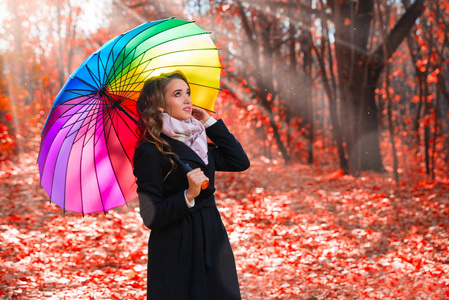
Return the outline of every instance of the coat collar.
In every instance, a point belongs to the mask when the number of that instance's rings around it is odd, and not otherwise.
[[[167,136],[161,132],[161,136],[169,143],[172,148],[172,152],[173,152],[178,155],[181,160],[187,164],[191,162],[202,167],[207,168],[207,166],[201,158],[189,147],[183,143]]]

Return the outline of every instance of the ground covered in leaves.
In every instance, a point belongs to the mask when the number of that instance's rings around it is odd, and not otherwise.
[[[401,175],[403,181],[395,185],[388,174],[365,173],[359,178],[343,175],[338,170],[292,163],[287,167],[275,161],[255,159],[247,172],[235,174],[220,173],[217,178],[217,201],[234,250],[243,299],[449,299],[449,182],[446,177],[430,182],[421,174]],[[58,206],[50,202],[40,186],[35,155],[24,154],[19,157],[16,163],[0,162],[0,299],[144,299],[146,283],[146,245],[149,232],[142,226],[136,202],[106,213],[85,216],[69,213],[64,214]]]

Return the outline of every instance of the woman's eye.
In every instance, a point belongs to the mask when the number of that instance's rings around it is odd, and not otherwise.
[[[186,94],[189,96],[190,96],[190,92],[189,90]]]
[[[181,93],[180,92],[176,92],[175,95],[175,97],[177,97],[181,96]]]

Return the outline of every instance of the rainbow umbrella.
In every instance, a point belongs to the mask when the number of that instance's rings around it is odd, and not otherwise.
[[[135,104],[145,80],[161,73],[182,70],[190,84],[193,104],[213,112],[215,100],[219,89],[221,67],[218,56],[218,51],[208,33],[192,22],[173,18],[143,24],[109,41],[87,58],[69,78],[57,96],[43,129],[38,162],[41,183],[51,200],[67,211],[72,211],[82,213],[103,212],[127,203],[137,197],[132,167],[134,148],[137,140],[136,129],[137,114]]]

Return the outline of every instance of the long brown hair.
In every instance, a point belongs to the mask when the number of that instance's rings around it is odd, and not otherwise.
[[[156,77],[152,77],[145,82],[138,99],[136,105],[137,112],[139,117],[138,124],[138,132],[139,137],[137,145],[139,145],[146,141],[153,143],[158,151],[165,155],[167,154],[173,168],[175,164],[168,154],[175,155],[177,154],[172,153],[170,145],[161,137],[162,123],[162,117],[160,109],[166,107],[165,94],[167,85],[174,79],[180,79],[184,81],[189,85],[185,76],[181,71],[176,71],[169,73],[163,73]]]

